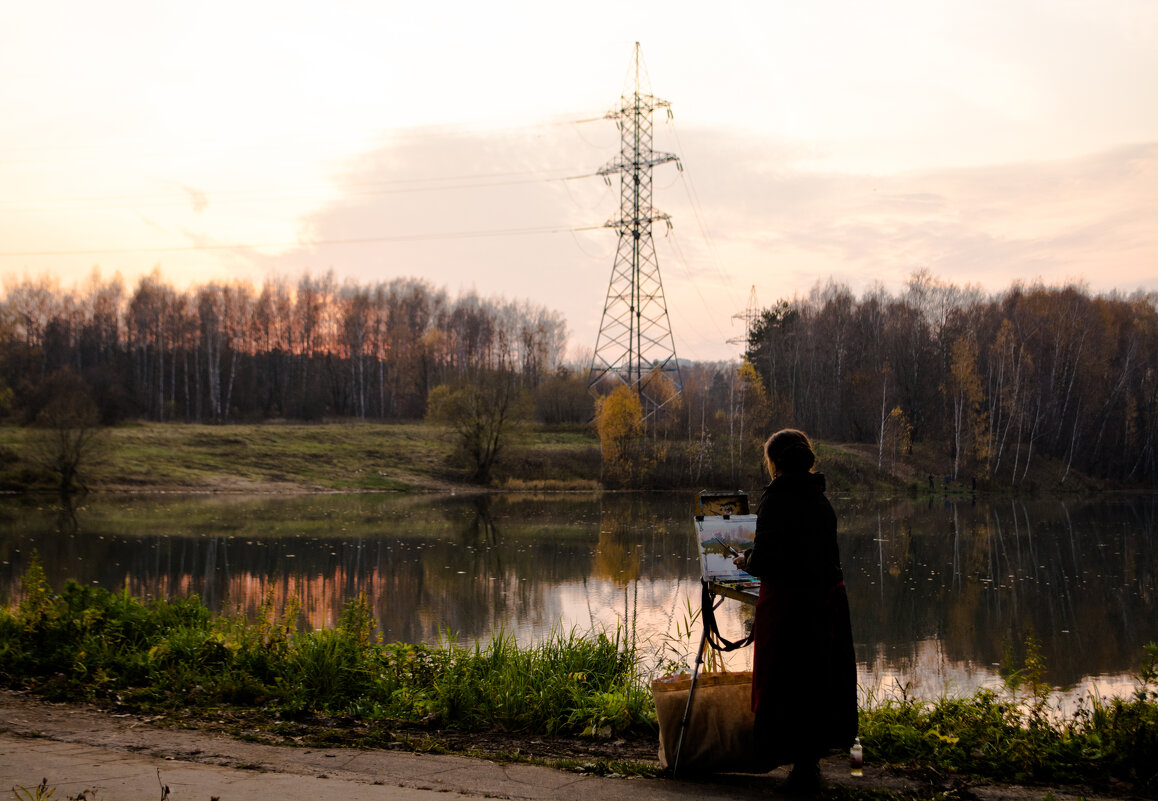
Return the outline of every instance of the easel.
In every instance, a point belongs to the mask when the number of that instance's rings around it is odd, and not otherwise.
[[[755,606],[759,593],[760,581],[733,566],[732,559],[753,541],[757,516],[750,514],[747,494],[743,492],[715,492],[703,491],[697,496],[694,523],[701,566],[701,618],[703,632],[698,648],[672,767],[672,776],[678,772],[680,754],[691,715],[695,691],[707,648],[728,652],[751,644],[752,636],[733,642],[720,636],[714,613],[725,597]]]

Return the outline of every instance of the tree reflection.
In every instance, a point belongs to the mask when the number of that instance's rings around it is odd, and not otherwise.
[[[1153,581],[1157,557],[1153,542],[1155,499],[1148,497],[1124,500],[1084,502],[1067,499],[1003,500],[990,505],[973,501],[951,502],[940,508],[891,502],[872,510],[871,520],[855,506],[844,510],[842,545],[853,603],[854,625],[871,670],[876,659],[912,667],[919,657],[918,642],[939,642],[945,659],[967,671],[988,668],[1001,660],[1007,643],[1021,644],[1031,632],[1042,644],[1052,682],[1071,686],[1084,676],[1121,672],[1133,665],[1142,644],[1155,635]]]
[[[486,639],[501,630],[530,641],[557,627],[626,626],[642,640],[671,632],[685,615],[688,601],[697,609],[699,567],[691,520],[691,498],[633,493],[624,495],[322,496],[308,498],[86,499],[83,506],[37,505],[14,499],[0,501],[0,595],[11,603],[19,593],[19,578],[35,548],[54,586],[70,578],[147,597],[199,596],[213,609],[255,616],[268,601],[280,610],[293,601],[309,626],[333,626],[347,600],[364,591],[387,640],[432,641],[450,632],[466,641]],[[1018,648],[1031,631],[1039,641],[1053,683],[1068,686],[1086,677],[1130,672],[1144,642],[1158,638],[1158,550],[1154,537],[1158,503],[1152,495],[1104,499],[1044,498],[944,501],[837,498],[842,553],[860,659],[866,676],[945,676],[966,682],[992,676],[1009,643]],[[741,631],[742,612],[730,605],[720,610],[721,624]]]

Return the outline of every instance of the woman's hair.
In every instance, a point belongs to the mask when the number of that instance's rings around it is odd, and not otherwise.
[[[772,476],[782,473],[808,472],[816,462],[816,456],[809,439],[803,432],[795,429],[783,429],[772,435],[765,443],[765,463]]]

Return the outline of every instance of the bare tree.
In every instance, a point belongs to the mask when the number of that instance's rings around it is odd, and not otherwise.
[[[45,382],[49,400],[37,416],[35,425],[36,431],[30,442],[30,460],[57,477],[60,491],[67,494],[85,488],[82,478],[84,469],[92,464],[99,454],[103,441],[97,406],[90,397],[87,385],[75,372],[67,369],[53,374]]]
[[[493,468],[508,442],[512,430],[529,416],[529,404],[527,396],[515,384],[514,377],[508,371],[484,371],[473,379],[454,386],[444,384],[434,388],[429,399],[427,415],[428,421],[445,425],[453,432],[457,445],[471,472],[470,481],[481,484],[490,483]]]

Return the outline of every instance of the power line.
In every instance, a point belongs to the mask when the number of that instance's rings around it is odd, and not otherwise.
[[[552,175],[555,171],[542,170],[430,178],[402,179],[344,184],[343,187],[370,187],[368,191],[344,191],[341,197],[353,197],[469,189],[547,183],[563,183],[593,177],[597,173]],[[3,208],[3,204],[16,204],[24,202],[0,200],[0,213],[29,212],[60,209],[73,211],[108,210],[113,209],[188,205],[189,197],[174,198],[170,195],[123,195],[119,196],[84,196],[43,201],[37,206]],[[187,191],[195,189],[215,205],[222,203],[221,196],[226,197],[225,202],[242,202],[247,200],[326,191],[326,185],[316,184],[311,186],[303,186],[258,190],[243,189],[207,191],[181,185]],[[100,206],[74,206],[63,204],[74,203],[100,203]],[[492,177],[499,178],[509,177],[517,180],[488,180]],[[121,201],[122,205],[109,205],[107,201]],[[520,178],[520,176],[543,176],[551,177]]]
[[[367,150],[379,149],[386,141],[461,136],[483,133],[496,134],[569,126],[606,119],[606,116],[573,118],[569,115],[561,119],[493,128],[471,123],[423,126],[389,130],[382,134],[344,139],[324,136],[278,137],[268,141],[210,147],[196,147],[149,150],[146,142],[119,142],[13,146],[0,147],[0,166],[14,166],[53,163],[59,163],[62,156],[70,161],[81,161],[119,159],[145,159],[176,156],[192,156],[221,153],[280,150],[298,150],[302,148],[334,146]],[[21,154],[35,154],[35,158],[3,158],[9,154],[17,156]]]
[[[671,219],[652,205],[652,168],[672,161],[679,167],[677,155],[652,150],[653,111],[671,108],[669,103],[642,92],[644,76],[637,41],[629,74],[629,87],[622,95],[618,106],[606,115],[620,130],[620,154],[598,171],[602,176],[620,175],[620,215],[606,224],[618,232],[619,240],[587,381],[589,390],[596,391],[605,378],[630,386],[651,414],[664,401],[648,387],[656,373],[671,380],[678,391],[682,384],[652,233],[652,223]]]
[[[748,303],[743,312],[731,315],[733,320],[740,320],[744,322],[745,329],[743,337],[734,337],[727,340],[728,344],[742,345],[746,350],[751,340],[753,330],[760,314],[757,298],[756,286],[752,285],[749,296]]]
[[[667,231],[667,238],[677,256],[677,261],[683,268],[691,285],[699,297],[704,308],[707,312],[706,316],[712,323],[721,337],[726,339],[727,335],[719,325],[718,316],[710,306],[709,302],[701,290],[692,273],[691,269],[674,233],[674,227]]]
[[[728,293],[734,306],[738,305],[733,290],[730,278],[723,269],[714,242],[709,233],[701,212],[701,205],[689,172],[685,169],[678,176],[684,180],[686,193],[698,226],[707,246],[710,256],[710,261],[718,274],[721,278],[725,289]],[[681,141],[673,119],[669,119],[668,123],[681,153],[686,153]]]
[[[445,240],[510,236],[556,234],[605,229],[605,224],[576,227],[552,227],[472,231],[444,232],[376,237],[352,238],[270,243],[257,243],[131,248],[119,248],[47,251],[0,251],[0,257],[28,257],[178,252],[238,250],[251,250],[294,247],[305,248],[321,246],[417,241]]]

